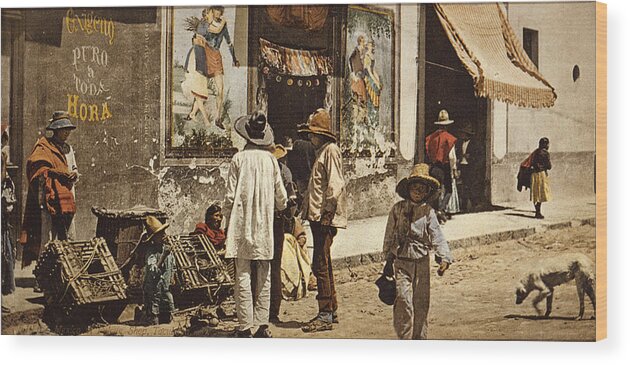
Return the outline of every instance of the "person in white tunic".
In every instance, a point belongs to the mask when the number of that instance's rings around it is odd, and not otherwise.
[[[287,194],[283,184],[277,160],[270,151],[274,141],[273,131],[267,122],[265,114],[256,111],[253,115],[240,117],[236,120],[234,129],[248,141],[243,150],[233,156],[229,170],[224,208],[227,219],[226,258],[235,258],[236,276],[234,291],[239,328],[236,337],[252,337],[252,328],[257,327],[253,337],[272,337],[268,327],[269,317],[271,276],[270,265],[273,255],[273,230],[274,210],[285,210],[287,203]],[[252,294],[252,279],[255,283]]]

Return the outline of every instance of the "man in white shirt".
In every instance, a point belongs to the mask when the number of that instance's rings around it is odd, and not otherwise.
[[[253,337],[272,337],[268,327],[269,319],[271,277],[270,267],[274,252],[273,224],[274,220],[274,210],[285,210],[287,203],[287,196],[277,161],[270,151],[274,141],[273,131],[267,122],[265,114],[257,112],[249,116],[240,117],[236,121],[234,127],[237,133],[246,139],[247,143],[243,150],[234,155],[229,169],[224,207],[225,215],[227,217],[226,258],[235,258],[236,276],[234,291],[239,328],[236,337],[252,337],[252,329],[258,327]],[[255,288],[252,294],[252,279]]]

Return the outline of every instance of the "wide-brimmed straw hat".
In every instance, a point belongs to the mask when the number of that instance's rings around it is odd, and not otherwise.
[[[50,120],[49,118],[49,125],[45,128],[48,130],[71,129],[76,129],[76,126],[71,123],[70,118],[68,112],[64,111],[54,111]]]
[[[147,236],[144,241],[149,241],[153,238],[155,234],[165,230],[169,225],[168,223],[161,223],[156,217],[152,216],[147,216],[145,220],[145,227]]]
[[[448,111],[444,109],[439,112],[438,119],[439,120],[434,123],[436,125],[449,125],[455,122],[453,121],[455,120],[451,120],[449,117]]]
[[[330,115],[325,109],[319,109],[310,115],[308,119],[308,132],[311,133],[325,136],[334,139],[336,142],[336,137],[332,130],[332,127]]]
[[[273,144],[274,138],[273,130],[268,123],[266,115],[260,111],[253,112],[253,114],[239,117],[234,124],[234,128],[238,134],[253,144],[260,146],[269,146]]]
[[[429,165],[422,163],[414,165],[411,172],[409,176],[404,178],[398,183],[396,187],[396,191],[402,198],[406,199],[410,199],[409,190],[409,186],[411,182],[419,181],[428,185],[434,190],[438,189],[440,186],[440,182],[429,174]]]
[[[287,150],[284,146],[280,144],[276,144],[272,152],[273,155],[276,159],[280,159],[286,156],[287,154]]]

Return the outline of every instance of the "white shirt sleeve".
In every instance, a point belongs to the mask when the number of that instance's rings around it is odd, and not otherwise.
[[[455,169],[456,167],[457,160],[455,150],[455,146],[453,146],[450,151],[449,154],[449,161],[451,170]]]

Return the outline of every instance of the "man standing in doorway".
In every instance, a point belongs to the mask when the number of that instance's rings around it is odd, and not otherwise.
[[[445,210],[452,193],[452,185],[453,177],[457,177],[457,160],[454,146],[458,139],[448,132],[448,126],[455,122],[449,118],[448,110],[440,110],[438,120],[434,124],[438,126],[437,130],[426,137],[425,142],[427,161],[431,168],[430,174],[438,180],[443,187],[442,193],[437,205],[436,210],[438,218],[443,223],[446,217]]]
[[[303,205],[303,218],[309,221],[313,237],[314,248],[312,270],[317,280],[317,297],[319,309],[318,315],[301,328],[305,332],[313,332],[331,330],[336,319],[337,304],[330,250],[338,228],[346,228],[347,224],[346,196],[342,156],[341,151],[336,142],[336,137],[331,128],[331,119],[329,113],[323,109],[319,109],[310,116],[308,122],[311,141],[317,150],[317,156],[312,169]]]
[[[455,146],[458,169],[461,179],[461,185],[460,194],[462,210],[468,212],[473,211],[478,208],[479,196],[478,181],[479,177],[477,172],[479,168],[479,163],[482,156],[477,141],[472,139],[475,133],[470,122],[467,122],[458,132],[458,139]]]

